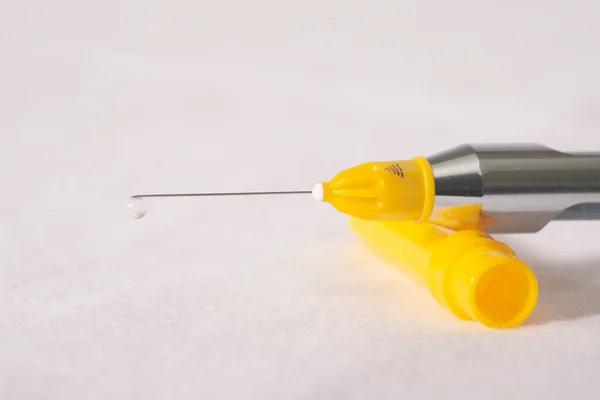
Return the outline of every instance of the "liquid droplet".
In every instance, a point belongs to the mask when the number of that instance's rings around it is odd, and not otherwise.
[[[135,219],[140,219],[144,217],[147,213],[147,209],[145,203],[143,199],[138,197],[133,197],[128,200],[127,206],[128,212],[131,217]]]

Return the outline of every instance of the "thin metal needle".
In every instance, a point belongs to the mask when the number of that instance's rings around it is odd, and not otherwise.
[[[142,194],[131,196],[131,198],[140,198],[163,197],[197,197],[220,196],[234,196],[257,195],[273,195],[296,194],[311,194],[311,191],[261,191],[259,192],[230,192],[196,193],[168,194]]]

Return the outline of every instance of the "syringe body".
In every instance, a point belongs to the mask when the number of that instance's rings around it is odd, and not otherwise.
[[[539,231],[553,220],[581,220],[600,219],[600,153],[564,153],[538,144],[493,144],[477,145],[473,144],[459,146],[427,158],[434,178],[435,192],[432,218],[441,210],[468,205],[479,205],[481,217],[489,221],[485,228],[489,233],[523,233]]]

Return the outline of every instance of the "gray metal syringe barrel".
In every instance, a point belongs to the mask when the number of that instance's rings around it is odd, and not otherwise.
[[[538,144],[498,145],[463,145],[427,158],[432,167],[435,183],[435,199],[434,210],[449,207],[471,204],[481,204],[481,213],[490,217],[494,221],[486,230],[491,233],[520,233],[537,232],[553,220],[580,220],[600,219],[600,153],[564,153]]]

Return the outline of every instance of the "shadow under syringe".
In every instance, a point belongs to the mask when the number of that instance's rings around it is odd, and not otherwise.
[[[537,305],[527,324],[539,324],[583,318],[600,314],[600,257],[582,261],[567,262],[554,260],[541,254],[525,249],[517,249],[518,256],[532,268],[538,280],[539,292]]]

